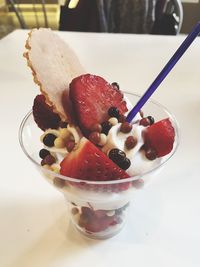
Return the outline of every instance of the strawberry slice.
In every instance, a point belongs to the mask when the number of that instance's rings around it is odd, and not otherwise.
[[[63,175],[83,180],[98,181],[104,181],[117,180],[122,179],[130,177],[125,171],[120,168],[113,162],[101,151],[97,147],[84,137],[83,137],[80,142],[77,148],[68,154],[66,156],[60,165],[61,167],[60,173]],[[95,186],[97,185],[87,184],[84,188],[93,187],[97,189],[104,188],[104,190],[110,189],[114,191],[121,190],[127,190],[130,184],[129,182],[124,182],[126,183],[121,183],[113,185],[103,185]],[[73,183],[73,185],[81,187],[82,183]]]
[[[173,127],[169,119],[170,118],[166,118],[153,124],[149,127],[147,129],[145,133],[145,146],[146,144],[148,148],[153,148],[156,152],[158,157],[161,157],[166,155],[171,152],[172,148],[173,150],[173,145],[175,136],[175,132]]]
[[[86,135],[92,130],[92,126],[98,123],[102,123],[109,119],[108,112],[110,107],[116,107],[122,115],[127,111],[126,103],[123,99],[123,94],[115,87],[110,84],[105,80],[101,77],[89,74],[85,74],[80,76],[73,79],[70,85],[70,92],[69,94],[75,110],[78,122],[80,127]]]
[[[43,130],[44,131],[49,128],[55,129],[58,128],[60,120],[61,120],[58,114],[54,113],[51,107],[45,103],[45,96],[43,95],[37,95],[34,100],[33,107],[33,116],[35,121],[39,128]]]

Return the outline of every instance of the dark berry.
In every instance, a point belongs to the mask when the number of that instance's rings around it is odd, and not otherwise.
[[[139,124],[143,126],[149,126],[150,124],[150,122],[148,118],[143,118],[141,119]]]
[[[108,115],[111,117],[114,117],[118,119],[120,115],[119,110],[115,107],[110,107],[108,111]]]
[[[45,164],[50,165],[51,165],[56,162],[55,157],[53,157],[53,156],[49,154],[49,155],[46,156],[43,160]]]
[[[89,139],[92,143],[97,144],[100,142],[100,133],[98,132],[93,132],[89,135]]]
[[[68,124],[67,122],[61,121],[59,123],[59,127],[62,128],[67,128]]]
[[[46,165],[44,158],[43,160],[42,158],[41,165],[42,166]]]
[[[106,134],[107,135],[112,126],[112,125],[109,121],[105,121],[107,122],[104,122],[101,124],[102,128],[102,133]]]
[[[118,165],[119,162],[123,161],[126,157],[125,151],[124,153],[123,151],[116,148],[112,149],[111,149],[108,156],[109,156],[110,159]]]
[[[131,149],[134,148],[137,143],[137,139],[133,136],[128,136],[125,142],[126,147],[127,149]]]
[[[50,134],[45,135],[43,139],[43,143],[47,146],[49,147],[53,147],[54,146],[54,142],[57,137],[58,136],[53,135],[55,134],[48,133]]]
[[[155,121],[153,117],[151,116],[149,116],[147,117],[150,123],[150,125],[154,124]]]
[[[48,155],[51,153],[46,149],[42,149],[39,151],[39,155],[41,159],[43,159]]]
[[[113,82],[111,85],[115,88],[119,90],[120,88],[118,83],[117,82]]]
[[[149,150],[145,151],[145,155],[147,159],[151,160],[155,160],[157,158],[157,154],[155,150],[151,149],[147,149]]]
[[[120,131],[124,133],[129,133],[132,129],[132,125],[131,124],[127,122],[124,122],[121,124]]]
[[[70,140],[66,142],[66,148],[68,152],[71,152],[75,146],[75,142],[71,140]]]
[[[126,170],[130,167],[131,163],[131,161],[127,158],[124,159],[124,160],[119,163],[118,164],[118,165],[121,169]]]

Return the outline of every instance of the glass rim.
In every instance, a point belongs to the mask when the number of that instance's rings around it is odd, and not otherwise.
[[[51,170],[49,170],[44,167],[33,158],[27,151],[24,145],[22,136],[23,134],[23,130],[25,126],[27,121],[32,114],[32,110],[29,111],[25,116],[21,122],[20,125],[18,133],[18,137],[20,146],[24,153],[31,161],[35,165],[40,169],[43,171],[47,172],[49,175],[53,175],[63,180],[72,182],[76,183],[102,185],[106,185],[123,183],[130,182],[138,180],[142,177],[146,176],[161,168],[175,153],[179,145],[180,141],[180,128],[176,119],[174,115],[164,106],[151,98],[147,101],[152,103],[162,109],[168,115],[170,119],[173,123],[173,126],[175,130],[176,143],[169,155],[163,162],[155,167],[143,173],[132,176],[128,178],[119,179],[106,181],[99,181],[83,180],[76,178],[65,176],[55,172]],[[139,98],[142,96],[137,94],[129,92],[123,91],[124,94],[128,94]]]

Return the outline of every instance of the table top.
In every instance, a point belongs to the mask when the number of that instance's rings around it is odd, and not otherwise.
[[[113,238],[103,241],[90,240],[81,236],[73,230],[69,222],[66,203],[62,195],[43,179],[32,164],[21,151],[18,141],[18,129],[23,116],[31,109],[33,100],[38,91],[37,86],[33,83],[31,74],[22,55],[24,51],[24,44],[27,37],[27,31],[17,30],[0,41],[0,95],[1,143],[0,208],[0,266],[21,267],[31,267],[94,266],[98,267],[123,266],[182,266],[200,266],[199,250],[200,234],[199,228],[200,222],[200,196],[199,192],[200,184],[199,171],[200,159],[199,155],[200,109],[200,78],[199,71],[200,49],[200,38],[196,39],[192,45],[152,97],[166,106],[176,117],[179,123],[181,131],[181,143],[177,152],[162,171],[160,176],[141,192],[132,204],[130,218],[124,230]],[[75,51],[88,72],[102,76],[110,82],[117,81],[123,90],[142,94],[154,79],[186,36],[159,36],[124,34],[83,33],[59,32],[59,34]]]

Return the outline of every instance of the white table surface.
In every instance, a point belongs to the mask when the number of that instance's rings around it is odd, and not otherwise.
[[[0,41],[0,132],[1,148],[0,157],[1,161],[0,188],[0,266],[21,267],[77,267],[138,266],[167,267],[172,266],[191,267],[200,266],[199,246],[200,242],[200,119],[200,73],[199,69],[200,55],[200,39],[198,38],[156,92],[153,97],[171,110],[178,119],[182,134],[180,146],[175,156],[169,161],[159,177],[148,187],[142,190],[133,204],[131,210],[130,220],[122,232],[116,236],[106,241],[93,241],[82,237],[71,228],[63,196],[43,179],[21,151],[18,141],[18,128],[23,117],[31,108],[34,96],[38,93],[38,89],[32,80],[31,74],[22,55],[27,31],[17,30]],[[160,36],[71,33],[63,32],[58,34],[73,47],[88,72],[100,75],[110,81],[117,81],[123,90],[143,93],[182,41],[184,36],[175,37]]]

